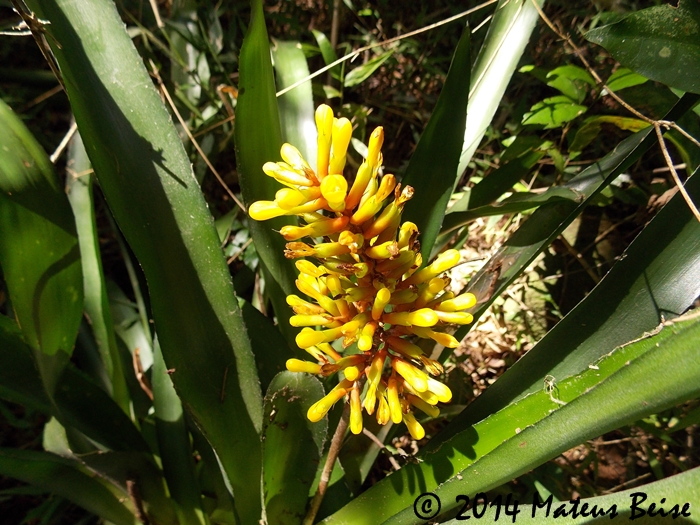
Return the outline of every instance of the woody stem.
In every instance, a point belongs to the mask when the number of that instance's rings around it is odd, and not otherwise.
[[[301,525],[312,525],[317,514],[327,489],[331,474],[340,450],[342,442],[348,427],[350,403],[346,402],[344,408],[343,413],[333,436],[329,449],[327,459],[322,471],[317,491],[312,500],[308,511]]]

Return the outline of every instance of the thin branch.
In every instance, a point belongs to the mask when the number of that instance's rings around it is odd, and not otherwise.
[[[312,525],[317,514],[327,489],[331,474],[340,450],[347,428],[348,428],[350,404],[346,402],[342,415],[332,439],[327,458],[322,471],[317,491],[312,500],[308,511],[301,525]]]
[[[165,25],[162,20],[160,16],[156,0],[149,0],[150,5],[154,15],[157,26],[160,30],[161,29],[166,26]]]
[[[51,164],[55,164],[58,159],[70,141],[73,137],[77,130],[77,123],[73,120],[69,129],[64,137],[50,157]]]
[[[661,131],[661,127],[659,123],[655,123],[654,127],[658,140],[660,146],[668,167],[677,186],[687,204],[698,221],[700,223],[700,212],[690,196],[687,192],[683,184],[678,175],[668,151]]]
[[[497,2],[499,0],[488,0],[488,1],[446,19],[405,34],[359,48],[318,70],[304,78],[277,92],[276,95],[278,97],[298,87],[308,81],[320,75],[347,60],[353,60],[363,52],[378,47],[385,46],[394,42],[426,32],[466,16]]]
[[[154,62],[149,59],[152,68],[153,74],[157,81],[161,91],[167,100],[170,106],[188,137],[193,144],[200,155],[219,182],[236,204],[245,212],[246,210],[244,205],[235,195],[224,181],[221,176],[211,163],[193,136],[184,120],[175,105],[170,95],[159,74]]]
[[[385,450],[389,454],[387,457],[392,466],[395,471],[397,471],[401,468],[399,464],[392,455],[381,440],[378,439],[378,437],[366,428],[363,428],[362,432],[366,436],[378,446],[381,450]]]

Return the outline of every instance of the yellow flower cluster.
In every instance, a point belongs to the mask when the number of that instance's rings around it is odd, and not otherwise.
[[[452,395],[449,388],[432,377],[444,373],[441,364],[429,358],[411,338],[429,338],[446,347],[455,348],[459,341],[439,328],[447,325],[472,323],[473,316],[465,310],[475,305],[475,296],[469,293],[456,296],[446,288],[450,280],[441,274],[459,263],[457,250],[446,250],[431,264],[423,268],[416,224],[409,222],[400,223],[403,205],[413,196],[413,187],[402,187],[391,174],[379,176],[382,159],[383,128],[378,127],[371,134],[366,157],[351,185],[343,174],[353,126],[347,118],[335,118],[330,107],[321,104],[315,115],[318,132],[318,152],[315,172],[293,145],[284,144],[281,149],[282,162],[264,164],[263,171],[283,185],[273,201],[257,201],[250,206],[249,213],[254,220],[264,220],[283,215],[298,215],[305,224],[300,226],[284,226],[280,232],[288,242],[285,253],[288,258],[315,257],[319,265],[303,260],[295,262],[300,274],[295,286],[308,298],[291,295],[286,298],[295,313],[290,320],[291,325],[303,328],[296,338],[297,344],[315,358],[316,362],[289,359],[287,370],[328,376],[341,371],[343,378],[326,396],[310,407],[307,416],[312,421],[320,421],[337,401],[349,395],[351,431],[356,434],[362,431],[362,408],[381,424],[405,422],[414,439],[420,439],[426,434],[412,413],[413,406],[433,417],[438,416],[437,402],[450,402]],[[343,356],[330,344],[341,339],[343,350],[356,343],[359,353]],[[315,240],[312,245],[300,241],[304,236]]]

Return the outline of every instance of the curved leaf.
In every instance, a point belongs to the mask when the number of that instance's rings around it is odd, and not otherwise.
[[[305,516],[309,491],[319,464],[327,431],[327,419],[319,423],[312,423],[306,417],[306,413],[310,406],[324,395],[323,385],[312,375],[284,371],[275,377],[267,390],[264,406],[264,422],[262,438],[262,452],[263,464],[262,493],[266,523],[278,525],[299,525]]]
[[[588,40],[604,47],[618,62],[644,76],[670,86],[675,87],[687,92],[700,93],[700,4],[692,0],[681,0],[676,7],[666,5],[651,7],[631,14],[619,22],[591,30],[585,36]]]
[[[59,495],[117,525],[134,525],[138,523],[133,513],[119,501],[129,501],[127,494],[118,494],[107,488],[100,478],[91,476],[78,462],[59,457],[50,453],[16,449],[0,449],[0,473],[21,480]]]
[[[213,222],[180,139],[114,5],[110,0],[87,0],[77,4],[68,0],[33,0],[28,3],[40,18],[48,20],[49,41],[61,68],[74,115],[104,195],[115,218],[144,271],[148,285],[154,321],[167,367],[176,370],[171,376],[177,392],[216,451],[236,493],[238,510],[244,522],[254,522],[260,517],[259,486],[260,475],[259,444],[262,410],[262,398],[249,342]]]
[[[698,523],[698,517],[692,517],[692,510],[700,503],[700,468],[696,468],[646,485],[607,495],[581,499],[576,507],[578,512],[572,512],[574,505],[569,502],[559,502],[543,505],[548,500],[543,497],[539,499],[535,508],[530,504],[520,505],[516,520],[518,524],[548,525],[562,522],[562,518],[575,519],[579,517],[584,518],[592,515],[593,506],[606,511],[616,505],[617,516],[613,519],[611,513],[605,520],[614,519],[621,521],[632,519],[639,525],[656,525],[664,515],[650,516],[647,511],[652,503],[656,504],[657,513],[660,506],[674,519],[670,513],[674,505],[678,504],[678,512],[682,513],[687,503],[689,512],[683,514],[691,516],[689,520],[680,520],[680,523]],[[489,507],[481,519],[488,523],[495,521],[497,508]],[[462,520],[457,519],[444,522],[444,525],[458,525]],[[560,506],[567,514],[554,515]]]
[[[455,51],[446,80],[433,112],[406,170],[402,183],[413,187],[416,195],[405,206],[402,220],[414,222],[421,233],[422,254],[424,263],[428,262],[431,250],[440,229],[448,202],[455,184],[459,155],[466,118],[468,92],[466,88],[469,84],[471,66],[470,55],[470,30],[466,26]]]
[[[99,241],[95,213],[93,193],[94,175],[80,135],[76,133],[69,146],[66,183],[66,191],[75,219],[80,247],[85,298],[85,309],[105,370],[110,382],[112,396],[127,414],[129,413],[129,397],[116,341],[99,249]]]
[[[489,439],[489,435],[483,427],[489,420],[480,423],[481,431],[475,426],[446,443],[437,455],[442,456],[467,453],[469,466],[454,473],[454,477],[437,487],[434,492],[443,502],[443,510],[457,507],[461,503],[455,498],[461,494],[473,494],[497,487],[548,460],[583,442],[694,397],[700,394],[700,384],[696,379],[700,371],[700,321],[695,315],[694,319],[665,328],[673,334],[661,334],[633,343],[621,350],[642,354],[635,359],[615,359],[616,352],[597,364],[600,370],[589,369],[580,376],[561,383],[555,391],[560,397],[555,407],[536,422],[513,430],[512,435],[490,453],[474,456],[472,451],[483,438]],[[568,387],[573,383],[598,374],[597,385],[586,389],[571,401],[567,395]],[[416,519],[411,499],[410,506],[386,521],[386,525],[424,523]],[[512,414],[513,420],[505,425],[513,427],[517,420],[517,415],[527,412],[513,407],[524,407],[532,396],[548,396],[554,393],[540,390],[503,410]],[[603,380],[605,362],[612,359],[616,360],[619,369]],[[427,479],[431,466],[434,472],[438,467],[426,457],[419,467]],[[665,380],[659,382],[657,372],[663,368]],[[458,466],[453,458],[452,467]]]
[[[47,155],[21,121],[4,102],[0,101],[0,198],[0,262],[15,314],[26,340],[36,352],[36,359],[47,391],[51,397],[63,367],[72,353],[83,310],[83,290],[79,248],[74,219],[67,199],[59,184]]]
[[[469,99],[469,108],[460,158],[456,176],[461,176],[464,172],[493,118],[533,30],[539,19],[539,14],[530,0],[499,0],[485,40],[474,65],[472,72]],[[544,4],[544,0],[536,0],[540,7]]]

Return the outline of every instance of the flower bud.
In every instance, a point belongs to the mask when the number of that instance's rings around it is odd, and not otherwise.
[[[333,211],[340,212],[344,211],[346,205],[345,200],[348,188],[347,180],[341,175],[337,174],[333,174],[325,177],[322,181],[320,186],[322,195],[326,200]]]
[[[329,174],[342,174],[346,160],[346,155],[352,134],[352,125],[348,119],[343,117],[339,119],[334,119],[332,138],[332,146],[330,160]]]
[[[354,383],[353,387],[350,394],[350,429],[353,434],[357,434],[361,433],[363,427],[359,387],[358,383]]]
[[[391,293],[389,289],[384,287],[377,291],[372,308],[371,313],[373,321],[378,321],[381,317],[384,312],[384,309],[389,302],[391,298]]]
[[[393,325],[408,326],[417,325],[415,326],[427,327],[434,326],[438,321],[438,315],[431,309],[424,308],[411,312],[394,312],[383,315],[383,321]]]
[[[418,392],[424,392],[428,390],[428,381],[429,377],[424,373],[409,363],[400,358],[393,358],[391,362],[393,369],[404,378],[406,382],[410,384],[412,388]]]
[[[403,413],[403,420],[407,427],[413,439],[418,440],[423,439],[425,435],[425,431],[421,425],[415,418],[411,412]]]
[[[248,213],[250,217],[257,221],[262,221],[285,215],[286,211],[279,206],[276,202],[270,201],[255,201],[248,208]]]
[[[321,181],[328,173],[331,146],[332,142],[332,135],[334,118],[332,109],[328,106],[323,104],[316,109],[315,118],[318,133],[317,140],[317,165],[316,174]]]
[[[304,372],[312,374],[321,374],[321,365],[317,363],[308,362],[297,359],[290,359],[286,361],[286,368],[291,372]]]
[[[352,386],[352,382],[347,380],[343,380],[324,397],[320,400],[311,406],[307,412],[307,418],[312,422],[317,422],[321,420],[336,402],[346,395],[348,391]]]
[[[434,262],[427,267],[417,272],[404,282],[407,284],[418,284],[426,281],[455,266],[459,262],[460,256],[458,250],[450,249],[440,254]]]
[[[403,416],[401,405],[399,398],[398,391],[399,381],[395,376],[391,376],[388,381],[387,394],[388,402],[391,414],[391,418],[394,423],[397,424],[401,423]]]
[[[465,324],[470,324],[473,320],[473,315],[469,313],[465,312],[447,312],[436,310],[436,313],[440,321],[447,323],[464,325]]]
[[[437,309],[446,312],[452,312],[464,310],[473,307],[476,303],[476,298],[474,294],[470,293],[464,293],[453,299],[443,301],[438,305]]]

